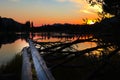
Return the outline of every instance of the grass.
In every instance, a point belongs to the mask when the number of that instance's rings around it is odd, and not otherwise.
[[[5,65],[2,65],[0,68],[0,80],[3,79],[5,78],[3,77],[6,77],[5,80],[7,80],[7,78],[8,76],[9,80],[21,80],[21,76],[22,62],[22,58],[21,54],[16,54],[14,58],[9,62]]]

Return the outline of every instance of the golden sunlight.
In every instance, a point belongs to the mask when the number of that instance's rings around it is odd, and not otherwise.
[[[95,6],[91,6],[89,7],[93,10],[95,10],[95,12],[102,12],[103,10],[101,5],[93,5]]]
[[[91,25],[95,23],[95,20],[89,20],[88,19],[87,24]]]

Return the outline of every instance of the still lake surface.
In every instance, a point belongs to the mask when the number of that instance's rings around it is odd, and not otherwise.
[[[63,42],[68,40],[69,41],[73,41],[77,39],[79,37],[81,39],[93,37],[90,35],[91,36],[86,36],[72,35],[71,33],[71,35],[63,33],[49,33],[45,32],[47,33],[43,32],[45,33],[28,33],[30,34],[26,33],[28,34],[24,33],[1,33],[0,36],[1,37],[0,44],[0,65],[6,64],[14,58],[16,54],[20,54],[20,53],[24,47],[29,46],[26,40],[28,39],[26,38],[33,38],[33,40],[35,40],[39,39],[40,42],[56,42],[58,41]],[[77,47],[75,46],[78,50],[82,50],[88,48],[95,47],[96,45],[96,43],[92,42],[85,42],[83,43],[77,44]]]

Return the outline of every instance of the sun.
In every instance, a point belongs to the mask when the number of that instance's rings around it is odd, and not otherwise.
[[[88,19],[87,24],[91,25],[95,23],[96,22],[92,20],[89,20]]]

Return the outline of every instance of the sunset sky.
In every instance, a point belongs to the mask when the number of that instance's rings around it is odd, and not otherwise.
[[[15,20],[19,22],[24,23],[29,20],[29,21],[33,21],[34,25],[37,26],[44,24],[49,24],[60,23],[64,23],[79,24],[83,23],[82,19],[85,18],[92,19],[97,18],[97,12],[102,10],[97,6],[92,7],[85,1],[87,0],[0,0],[0,16],[3,17],[13,18]]]

